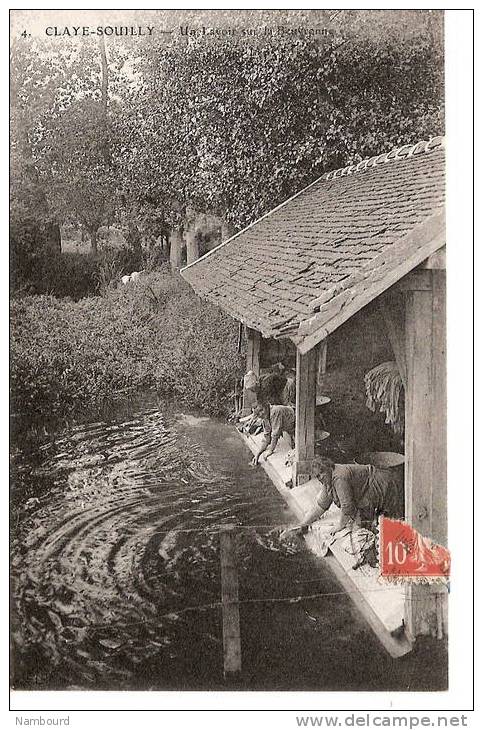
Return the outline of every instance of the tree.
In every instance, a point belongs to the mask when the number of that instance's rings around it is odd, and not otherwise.
[[[110,135],[108,109],[108,73],[106,52],[103,44],[98,48],[92,43],[88,43],[75,52],[34,44],[30,46],[23,42],[16,42],[12,52],[12,127],[14,138],[12,142],[12,176],[15,186],[12,218],[22,214],[24,222],[30,216],[34,220],[40,220],[51,231],[54,224],[58,227],[50,236],[60,242],[59,224],[70,221],[82,224],[89,231],[92,251],[97,253],[97,233],[99,226],[111,222],[115,208],[116,186],[110,161],[109,143]],[[25,187],[25,180],[36,186],[37,196],[35,200]],[[26,205],[32,205],[27,216]]]
[[[97,99],[81,98],[72,102],[58,117],[43,137],[41,155],[39,162],[48,191],[48,197],[51,207],[62,220],[74,220],[84,226],[89,233],[92,253],[97,253],[97,233],[100,226],[109,224],[113,218],[115,207],[116,186],[106,149],[108,139],[105,129],[104,109]]]
[[[35,147],[41,129],[47,122],[56,92],[64,73],[62,61],[54,52],[47,61],[40,53],[38,46],[35,42],[28,46],[21,40],[13,44],[11,59],[10,116],[10,236],[14,279],[22,280],[29,277],[31,271],[35,270],[36,260],[40,254],[60,252],[60,238],[59,221],[50,207],[36,162]]]
[[[129,195],[137,199],[161,201],[167,217],[183,223],[190,208],[216,213],[237,228],[247,224],[327,170],[376,154],[392,145],[402,144],[440,133],[443,126],[442,102],[443,92],[440,14],[429,16],[418,11],[392,11],[364,15],[362,11],[341,11],[337,18],[340,34],[320,42],[303,37],[259,37],[252,41],[194,38],[185,43],[151,43],[137,54],[138,91],[126,104],[135,106],[129,131],[134,144],[125,143],[124,166],[131,173]]]
[[[51,123],[46,127],[37,147],[38,159],[47,188],[50,204],[62,220],[74,220],[84,226],[89,233],[92,253],[97,254],[97,236],[99,227],[112,223],[116,206],[117,186],[111,162],[110,144],[111,134],[109,123],[108,94],[108,63],[105,45],[102,38],[97,48],[93,45],[84,48],[82,61],[75,65],[83,72],[73,74],[53,109]]]

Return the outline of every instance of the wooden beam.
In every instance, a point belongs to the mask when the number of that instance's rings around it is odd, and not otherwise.
[[[423,261],[419,267],[420,269],[441,270],[446,270],[446,247],[444,246],[430,256],[424,261]]]
[[[446,586],[435,584],[430,585],[424,584],[410,583],[405,586],[405,613],[404,617],[405,627],[405,634],[409,641],[414,642],[419,635],[429,635],[439,639],[448,634],[448,590]]]
[[[235,526],[228,525],[222,527],[220,531],[221,588],[223,636],[224,658],[224,679],[233,678],[241,671],[241,650],[238,579],[234,548]]]
[[[430,535],[431,489],[432,472],[430,454],[431,432],[431,343],[432,293],[425,291],[408,292],[406,303],[406,343],[407,385],[405,393],[405,512],[406,520],[424,536]],[[430,633],[429,626],[425,626],[428,613],[427,598],[428,586],[406,585],[405,590],[405,631],[409,640],[413,642],[420,633]]]
[[[246,361],[247,372],[251,370],[258,375],[260,374],[260,356],[261,336],[259,331],[247,327],[246,333],[247,335],[247,363]]]
[[[317,388],[316,386],[317,393],[321,393],[323,386],[323,382],[327,367],[327,349],[328,343],[326,338],[320,342],[317,348]]]
[[[445,274],[441,271],[429,271],[432,281],[431,291],[416,290],[406,294],[406,347],[407,385],[405,395],[405,479],[406,519],[421,535],[430,537],[441,544],[446,544],[446,388],[445,337]],[[406,588],[405,624],[408,637],[412,639],[421,634],[441,635],[441,605],[446,599],[444,595],[436,600],[434,587],[426,585],[411,585]]]
[[[237,354],[241,354],[242,349],[243,331],[243,325],[240,321],[239,323],[237,341]]]
[[[416,291],[408,294],[406,304],[406,344],[407,386],[405,396],[405,454],[406,520],[422,534],[427,536],[431,534],[431,523],[430,519],[432,470],[430,457],[432,410],[431,384],[432,362],[431,348],[432,330],[432,292]]]
[[[446,437],[447,433],[446,398],[446,273],[442,270],[433,270],[432,353],[432,461],[432,475],[431,536],[438,544],[447,545],[447,448]]]
[[[256,330],[246,327],[247,344],[246,367],[246,372],[252,371],[258,376],[260,373],[260,360],[261,334]],[[253,391],[244,389],[243,396],[243,413],[248,414],[256,401],[256,396]]]
[[[446,373],[445,271],[429,271],[433,283],[431,292],[417,290],[406,295],[406,353],[407,375],[405,427],[406,443],[406,516],[411,525],[424,535],[429,536],[440,544],[446,544]]]
[[[310,481],[313,458],[315,454],[315,412],[317,357],[317,350],[314,349],[305,354],[297,350],[296,375],[296,413],[295,436],[295,458],[293,466],[293,482],[294,486]]]

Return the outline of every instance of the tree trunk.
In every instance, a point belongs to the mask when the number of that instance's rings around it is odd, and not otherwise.
[[[196,234],[196,230],[194,227],[190,227],[186,232],[185,237],[186,242],[187,262],[188,266],[199,258],[199,242]]]
[[[232,237],[236,232],[236,228],[231,222],[227,221],[223,221],[221,228],[221,238],[223,242]]]
[[[91,253],[95,255],[97,255],[98,251],[98,240],[97,235],[98,227],[97,226],[89,228],[90,241],[91,245]]]
[[[101,64],[101,94],[103,137],[103,142],[102,146],[104,161],[108,164],[110,156],[109,143],[107,125],[108,99],[108,77],[109,73],[104,35],[99,35],[99,45]]]
[[[53,254],[61,254],[61,235],[60,228],[59,224],[55,223],[49,223],[46,228],[46,248]]]
[[[128,232],[128,243],[136,255],[136,266],[140,265],[142,260],[142,237],[140,232],[136,225],[130,224]]]
[[[170,263],[172,271],[177,271],[181,268],[183,243],[182,228],[175,228],[171,230],[170,239]]]

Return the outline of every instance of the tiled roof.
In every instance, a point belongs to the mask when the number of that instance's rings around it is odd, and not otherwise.
[[[312,343],[315,331],[322,337],[419,264],[444,243],[444,185],[445,169],[444,138],[436,137],[427,142],[409,145],[351,166],[327,173],[296,195],[183,270],[182,275],[199,295],[215,303],[234,317],[268,337],[291,336],[298,344],[310,335]]]

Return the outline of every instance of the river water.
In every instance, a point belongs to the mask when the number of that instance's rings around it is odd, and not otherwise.
[[[446,660],[442,644],[425,644],[406,658],[392,661],[386,654],[329,571],[298,542],[283,546],[268,534],[273,526],[291,523],[293,517],[262,470],[249,467],[250,455],[231,425],[187,413],[180,413],[151,394],[112,406],[101,417],[67,427],[40,441],[19,443],[13,459],[12,580],[12,686],[23,689],[224,689],[220,585],[219,525],[238,524],[236,547],[240,586],[243,671],[236,685],[241,689],[443,689],[446,685]],[[313,593],[322,597],[290,601]]]

